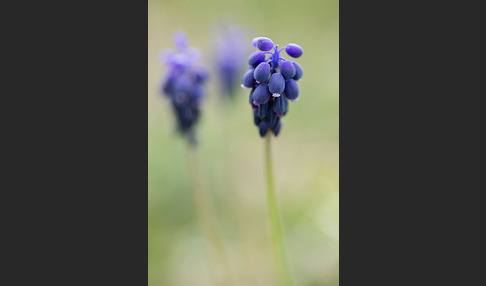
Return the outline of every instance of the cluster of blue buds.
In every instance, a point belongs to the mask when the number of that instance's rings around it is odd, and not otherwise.
[[[236,26],[230,26],[221,27],[221,31],[214,41],[215,45],[215,53],[214,58],[216,73],[218,76],[220,84],[221,92],[223,96],[233,97],[238,87],[238,83],[245,71],[243,65],[246,60],[247,54],[250,50],[244,44],[246,36],[244,30]]]
[[[303,71],[301,67],[298,63],[284,59],[280,54],[284,49],[290,57],[297,58],[303,54],[303,50],[299,45],[291,43],[280,49],[275,45],[271,39],[264,37],[258,37],[253,39],[253,44],[259,51],[254,52],[248,59],[249,66],[249,71],[243,76],[242,83],[242,87],[251,89],[249,97],[249,102],[253,108],[254,124],[259,127],[259,132],[261,137],[265,136],[270,128],[276,137],[279,133],[282,125],[280,118],[288,112],[288,101],[297,101],[299,94],[299,88],[297,82],[303,75]]]
[[[205,69],[195,66],[195,62],[198,60],[200,53],[198,49],[188,46],[188,42],[185,34],[181,32],[177,32],[173,38],[176,47],[176,51],[164,51],[159,58],[160,61],[168,65],[168,72],[165,78],[162,82],[160,91],[168,97],[174,110],[177,121],[177,128],[180,133],[188,136],[191,143],[195,143],[196,141],[193,127],[198,120],[200,115],[200,107],[205,92],[204,83],[209,75]]]

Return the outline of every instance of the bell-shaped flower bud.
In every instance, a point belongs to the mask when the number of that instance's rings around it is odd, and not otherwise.
[[[254,75],[254,79],[259,82],[265,82],[267,81],[270,74],[271,69],[269,64],[264,62],[262,62],[255,68]]]
[[[267,51],[271,50],[274,46],[274,44],[272,40],[268,38],[264,37],[261,37],[256,40],[257,48],[262,51]]]
[[[296,71],[295,76],[292,78],[295,80],[300,80],[298,79],[302,78],[303,74],[303,70],[301,66],[297,62],[293,62],[294,67],[295,65]]]
[[[274,99],[273,110],[276,114],[278,116],[283,116],[287,111],[288,104],[287,103],[288,100],[284,97],[286,96],[281,96]]]
[[[268,124],[264,121],[261,121],[259,124],[259,133],[261,137],[264,137],[266,134],[269,128]]]
[[[299,57],[303,54],[303,50],[299,45],[291,43],[286,46],[286,51],[288,55],[294,58],[298,58]]]
[[[248,88],[252,88],[255,86],[256,82],[254,78],[254,69],[251,69],[247,72],[246,72],[242,79],[242,86]]]
[[[269,106],[268,102],[264,104],[258,106],[256,110],[257,115],[260,119],[264,119],[267,116],[268,112],[271,112],[271,108],[270,110]]]
[[[285,61],[280,64],[280,71],[283,76],[286,80],[294,77],[296,73],[296,69],[292,61]]]
[[[273,127],[272,130],[275,136],[279,136],[278,135],[281,129],[282,124],[280,120],[276,125],[274,129]]]
[[[259,125],[262,120],[258,117],[257,113],[257,109],[253,109],[253,115],[254,123],[256,126],[260,126]]]
[[[268,89],[268,85],[264,83],[262,83],[256,87],[253,93],[253,99],[255,104],[255,102],[259,105],[265,104],[265,103],[269,101],[271,94],[269,90]]]
[[[275,97],[280,97],[280,94],[284,91],[285,87],[285,80],[281,73],[275,73],[270,77],[269,84],[269,90],[273,95]]]
[[[260,63],[265,61],[265,55],[264,53],[260,51],[256,51],[248,58],[248,62],[251,67],[256,68]]]
[[[286,81],[285,88],[284,93],[285,91],[285,96],[290,100],[296,100],[299,94],[299,88],[297,83],[294,79],[290,79]]]

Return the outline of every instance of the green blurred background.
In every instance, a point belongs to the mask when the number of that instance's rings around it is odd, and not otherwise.
[[[277,44],[297,43],[304,48],[304,55],[297,60],[304,69],[304,76],[299,82],[300,92],[299,101],[290,104],[288,114],[284,117],[281,133],[272,143],[276,190],[285,230],[286,249],[296,285],[338,285],[339,224],[338,209],[338,139],[338,67],[339,47],[338,0],[322,1],[266,1],[244,0],[233,1],[215,0],[204,1],[188,0],[148,0],[148,277],[149,285],[212,285],[204,238],[199,228],[195,210],[187,159],[186,140],[176,134],[174,118],[168,102],[156,92],[159,81],[167,69],[156,60],[161,49],[173,49],[172,36],[177,29],[186,32],[190,45],[200,48],[202,53],[201,64],[211,70],[211,76],[207,85],[207,96],[197,130],[199,137],[199,154],[205,186],[210,194],[219,228],[223,238],[234,285],[270,286],[277,285],[270,243],[267,215],[263,149],[264,144],[253,121],[248,99],[249,90],[239,88],[234,101],[223,100],[219,92],[217,77],[213,72],[213,37],[217,35],[216,24],[223,20],[247,30],[249,53],[253,51],[251,39],[257,36],[267,36]]]

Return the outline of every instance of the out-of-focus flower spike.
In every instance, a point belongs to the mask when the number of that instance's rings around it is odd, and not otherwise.
[[[240,80],[245,71],[244,64],[247,59],[247,54],[251,49],[244,44],[248,41],[246,33],[244,29],[231,23],[225,22],[221,22],[214,31],[214,55],[213,53],[216,74],[218,78],[220,90],[223,97],[233,97],[237,92],[238,81]],[[252,88],[253,85],[245,87]]]
[[[189,48],[187,45],[187,39],[182,32],[178,32],[173,37],[177,50],[173,52],[166,52],[159,55],[159,61],[162,60],[168,67],[168,71],[161,85],[161,92],[169,97],[176,119],[178,131],[187,137],[190,142],[195,142],[195,137],[193,127],[197,123],[200,113],[200,107],[201,101],[204,96],[204,83],[209,75],[205,69],[195,66],[195,61],[199,56],[199,51],[195,48]]]

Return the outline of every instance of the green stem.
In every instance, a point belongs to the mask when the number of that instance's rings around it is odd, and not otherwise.
[[[214,254],[216,259],[218,261],[219,267],[211,266],[213,275],[220,276],[215,278],[217,284],[222,286],[231,285],[231,276],[222,241],[217,228],[209,196],[204,186],[202,177],[197,149],[196,145],[190,143],[188,147],[189,163],[189,167],[191,171],[191,175],[193,184],[193,191],[195,204],[200,226],[206,238],[209,247],[208,252]],[[223,274],[218,275],[215,273],[219,269],[225,270]]]
[[[291,286],[293,285],[291,276],[285,254],[283,242],[282,231],[277,205],[276,197],[275,193],[273,175],[271,155],[271,134],[270,130],[267,134],[265,141],[266,148],[265,152],[267,187],[267,197],[269,216],[271,231],[271,239],[278,276],[282,285]]]

